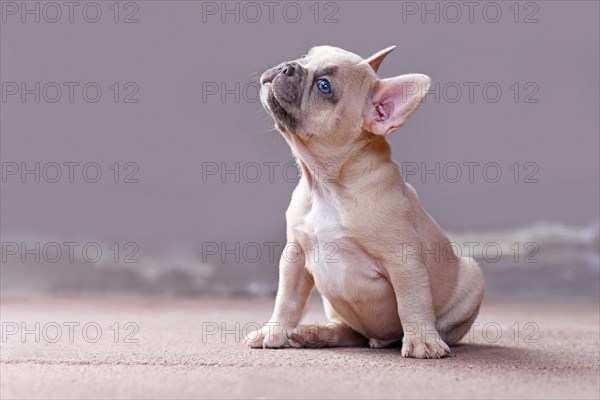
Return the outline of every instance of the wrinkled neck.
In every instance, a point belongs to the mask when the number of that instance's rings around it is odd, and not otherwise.
[[[391,162],[391,154],[390,147],[384,137],[363,132],[358,138],[343,144],[330,143],[315,136],[309,137],[301,137],[290,134],[284,135],[288,142],[302,170],[302,177],[311,189],[336,190],[347,186],[352,182],[369,173],[379,166]]]

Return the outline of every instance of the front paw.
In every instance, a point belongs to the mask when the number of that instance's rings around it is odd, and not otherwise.
[[[450,350],[447,344],[443,341],[439,335],[435,335],[434,337],[423,337],[419,336],[408,336],[403,339],[402,356],[409,358],[429,359],[430,358],[441,358],[450,354]]]
[[[246,347],[251,348],[261,348],[265,349],[270,348],[278,348],[289,347],[289,341],[283,329],[282,329],[275,324],[267,324],[259,330],[254,331],[248,334],[244,339]]]

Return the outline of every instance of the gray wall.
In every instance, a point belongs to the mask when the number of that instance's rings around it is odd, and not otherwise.
[[[358,1],[321,3],[316,23],[313,2],[278,2],[270,23],[267,5],[257,1],[263,12],[256,22],[253,5],[237,1],[239,23],[234,15],[211,15],[221,2],[181,1],[121,2],[117,24],[111,2],[97,2],[103,14],[96,24],[84,20],[95,18],[95,8],[80,2],[70,23],[68,7],[61,6],[62,18],[51,24],[57,10],[43,2],[27,2],[28,8],[40,7],[40,23],[34,21],[36,15],[21,15],[22,2],[3,2],[0,67],[3,86],[0,153],[4,170],[1,199],[1,231],[4,241],[34,240],[93,241],[104,244],[134,242],[147,257],[202,257],[202,243],[284,242],[284,215],[294,183],[282,176],[294,177],[289,150],[256,100],[256,79],[269,66],[304,54],[312,45],[337,45],[366,57],[394,43],[398,46],[379,69],[382,77],[418,71],[430,75],[439,86],[409,123],[390,138],[395,158],[407,168],[432,169],[440,162],[440,183],[432,176],[408,175],[424,205],[442,227],[455,231],[505,229],[547,221],[587,227],[599,218],[599,2],[586,1],[521,2],[516,23],[513,2],[478,3],[469,22],[469,11],[460,1],[462,15],[455,23],[456,9],[443,2]],[[12,167],[47,167],[38,184],[32,176],[9,175]],[[103,174],[98,183],[85,182],[81,165],[97,162]],[[238,184],[234,175],[202,175],[203,168],[234,168],[238,162],[243,173]],[[47,182],[55,176],[54,163],[79,162],[71,184],[66,166],[62,165],[63,176],[57,183]],[[253,183],[254,163],[274,162],[274,180],[270,183],[267,166],[262,166],[262,178]],[[32,95],[10,94],[23,83],[32,89],[40,81],[40,103]],[[274,265],[265,255],[247,271],[274,270]],[[439,9],[439,22],[429,13],[423,23],[418,9],[423,6]],[[229,88],[241,87],[235,94],[210,94],[223,83]],[[55,86],[46,83],[55,82],[62,87],[62,98],[53,104]],[[71,104],[65,82],[78,82]],[[479,162],[471,183],[468,178],[468,162]],[[454,183],[456,163],[461,166],[463,176]],[[102,97],[94,104],[95,85],[102,88]],[[138,183],[122,182],[134,170]],[[119,162],[120,175],[115,184],[113,163]],[[132,12],[138,23],[125,23],[123,19]],[[303,12],[298,22],[290,22],[297,8]],[[92,81],[87,98],[83,98],[82,87]],[[495,166],[500,168],[502,177],[494,184]],[[497,22],[488,22],[496,17],[497,5],[503,13]],[[95,170],[91,166],[85,178],[94,180]],[[470,100],[468,82],[477,85]],[[518,163],[519,177],[515,180],[513,163]],[[337,22],[323,22],[330,13]],[[485,175],[481,166],[493,162]],[[116,103],[114,85],[121,87]],[[495,103],[497,86],[503,93]],[[457,86],[463,95],[455,102]],[[247,265],[230,260],[238,269]],[[515,103],[515,81],[520,89]],[[232,10],[237,2],[226,2]]]

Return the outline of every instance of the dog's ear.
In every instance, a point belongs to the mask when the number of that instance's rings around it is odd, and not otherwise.
[[[421,74],[407,74],[388,79],[378,80],[374,86],[370,100],[365,111],[364,124],[364,128],[369,132],[380,135],[387,135],[405,123],[415,112],[423,100],[431,84],[431,80],[428,76]]]
[[[372,56],[365,60],[371,67],[376,73],[378,70],[380,65],[387,55],[392,52],[395,48],[397,46],[391,46],[381,51],[380,51]]]

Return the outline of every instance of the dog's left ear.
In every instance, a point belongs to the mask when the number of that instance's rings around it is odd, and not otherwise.
[[[415,112],[423,100],[431,84],[431,80],[427,75],[419,74],[407,74],[388,79],[378,80],[373,89],[370,100],[365,111],[364,124],[364,128],[369,132],[380,135],[387,135],[405,123]]]
[[[387,55],[392,52],[395,48],[396,46],[394,45],[380,51],[369,58],[365,60],[371,67],[376,73],[378,70],[380,65]]]

